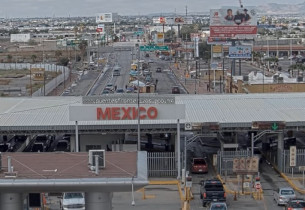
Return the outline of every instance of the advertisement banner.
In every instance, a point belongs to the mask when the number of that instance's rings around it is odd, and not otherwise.
[[[232,46],[230,47],[229,48],[229,58],[251,58],[252,56],[252,47],[250,46]]]
[[[160,46],[164,45],[164,34],[162,33],[157,33],[157,38],[156,42],[158,46]]]
[[[174,22],[177,24],[184,24],[184,18],[182,17],[175,17]]]
[[[160,19],[160,24],[165,24],[166,22],[166,18],[164,17],[160,17],[159,21]]]
[[[208,37],[207,44],[210,45],[232,45],[232,44],[229,40],[228,38],[221,38],[217,37],[213,38],[214,37]]]
[[[220,45],[214,45],[216,46],[212,46],[212,52],[215,53],[222,53],[222,46]]]
[[[215,9],[210,10],[210,37],[219,37],[240,38],[254,38],[257,33],[257,13],[255,9],[250,7],[248,9],[244,8],[228,7],[229,8]]]
[[[112,13],[99,13],[98,15],[97,13],[96,19],[96,23],[109,23],[113,22],[112,15]]]
[[[104,30],[105,25],[103,24],[98,24],[96,31],[101,33],[105,31]]]

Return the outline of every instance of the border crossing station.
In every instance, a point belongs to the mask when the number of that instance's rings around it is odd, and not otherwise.
[[[198,138],[213,138],[221,143],[221,147],[213,162],[219,174],[235,172],[233,157],[252,157],[255,144],[259,141],[264,145],[269,148],[276,142],[275,150],[268,150],[269,155],[280,171],[292,170],[289,164],[289,150],[285,149],[285,134],[304,129],[305,125],[305,107],[305,93],[290,93],[284,94],[219,95],[157,95],[148,97],[143,93],[138,101],[137,95],[132,95],[93,97],[50,97],[28,98],[2,98],[0,110],[0,135],[4,136],[25,135],[27,139],[22,148],[27,147],[36,135],[61,135],[65,134],[70,136],[70,152],[38,153],[1,153],[0,192],[0,209],[19,209],[28,193],[79,191],[85,192],[85,199],[93,202],[86,202],[86,210],[99,208],[111,209],[111,198],[112,192],[132,192],[148,184],[148,177],[174,177],[179,179],[183,176],[182,169],[187,167],[186,158],[182,154],[188,147],[196,142]],[[247,133],[249,138],[241,141],[250,141],[249,150],[238,149],[239,133]],[[230,155],[225,151],[228,145],[237,145],[234,151],[230,151]],[[301,165],[301,160],[294,161],[296,168]],[[187,132],[194,134],[189,138],[185,137]]]

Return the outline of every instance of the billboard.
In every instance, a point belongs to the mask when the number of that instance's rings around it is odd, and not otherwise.
[[[103,24],[98,24],[96,31],[96,32],[100,32],[100,33],[104,32],[104,29],[105,25]]]
[[[229,49],[229,58],[251,58],[252,56],[252,47],[250,46],[230,46]]]
[[[215,9],[210,10],[210,36],[213,37],[241,38],[245,39],[246,38],[250,39],[256,37],[257,31],[257,13],[255,9],[250,7],[248,9],[244,8],[228,7],[229,8]]]
[[[117,21],[117,17],[118,17],[117,13],[98,13],[96,16],[96,23],[111,23],[115,21]]]

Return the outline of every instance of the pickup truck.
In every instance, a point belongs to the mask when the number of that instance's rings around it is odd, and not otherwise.
[[[202,199],[202,203],[204,207],[208,204],[212,202],[225,202],[226,200],[226,194],[223,187],[222,183],[217,179],[208,179],[210,180],[201,181],[200,194],[200,198]]]

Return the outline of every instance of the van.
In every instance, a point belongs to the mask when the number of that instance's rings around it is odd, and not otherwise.
[[[85,210],[85,202],[84,193],[78,192],[65,192],[67,193],[63,193],[63,196],[61,202],[61,209],[64,210]]]

